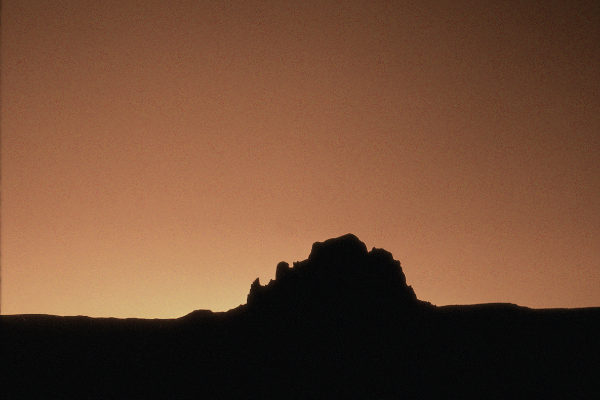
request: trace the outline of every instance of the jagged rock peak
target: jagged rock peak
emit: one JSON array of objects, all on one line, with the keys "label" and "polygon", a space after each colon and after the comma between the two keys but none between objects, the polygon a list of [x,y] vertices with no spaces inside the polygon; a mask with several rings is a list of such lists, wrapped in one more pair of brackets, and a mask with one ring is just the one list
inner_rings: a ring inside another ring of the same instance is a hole
[{"label": "jagged rock peak", "polygon": [[268,285],[262,286],[258,280],[253,281],[248,298],[248,306],[284,304],[299,304],[318,303],[322,305],[334,303],[371,303],[375,301],[407,305],[417,301],[413,289],[407,285],[399,261],[393,259],[392,254],[382,249],[373,248],[369,253],[365,244],[352,234],[347,234],[342,236],[313,244],[311,252],[307,260],[295,262],[292,269],[287,262],[280,262],[277,266],[275,280],[271,280]]},{"label": "jagged rock peak", "polygon": [[312,245],[312,249],[308,259],[312,261],[335,258],[337,260],[345,260],[365,257],[368,253],[366,245],[354,235],[350,233],[339,237],[329,239],[322,242],[316,242]]}]

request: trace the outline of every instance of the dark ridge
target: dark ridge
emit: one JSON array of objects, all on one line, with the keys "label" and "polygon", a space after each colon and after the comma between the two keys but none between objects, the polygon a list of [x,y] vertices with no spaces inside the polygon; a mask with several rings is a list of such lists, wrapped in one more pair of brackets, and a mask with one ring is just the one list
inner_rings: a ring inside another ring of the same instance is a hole
[{"label": "dark ridge", "polygon": [[204,319],[213,317],[218,314],[210,310],[195,310],[184,316],[179,319],[187,320],[200,319]]},{"label": "dark ridge", "polygon": [[406,280],[400,265],[387,250],[373,248],[370,252],[354,234],[315,243],[307,260],[276,265],[276,278],[263,287],[257,279],[251,286],[247,304],[226,312],[194,311],[181,318],[153,320],[25,315],[0,316],[0,340],[1,346],[0,399],[52,398],[73,399],[270,399],[321,399],[338,398],[363,399],[438,398],[600,398],[600,382],[596,377],[600,366],[600,308],[535,310],[512,304],[487,304],[437,307],[418,299]]}]

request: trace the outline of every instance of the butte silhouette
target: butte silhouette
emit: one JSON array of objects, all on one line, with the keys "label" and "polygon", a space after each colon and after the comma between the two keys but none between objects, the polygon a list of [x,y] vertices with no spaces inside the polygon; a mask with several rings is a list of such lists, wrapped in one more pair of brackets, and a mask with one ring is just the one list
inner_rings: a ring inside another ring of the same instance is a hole
[{"label": "butte silhouette", "polygon": [[351,234],[314,244],[308,259],[290,265],[284,262],[277,264],[276,279],[263,286],[257,279],[251,286],[247,304],[223,313],[199,310],[174,320],[119,319],[36,315],[1,316],[2,369],[0,391],[1,398],[174,399],[202,398],[213,399],[312,399],[319,398],[380,399],[429,398],[600,398],[600,341],[600,308],[535,310],[511,304],[492,304],[437,307],[419,299],[407,283],[399,262],[386,250],[368,248]]}]

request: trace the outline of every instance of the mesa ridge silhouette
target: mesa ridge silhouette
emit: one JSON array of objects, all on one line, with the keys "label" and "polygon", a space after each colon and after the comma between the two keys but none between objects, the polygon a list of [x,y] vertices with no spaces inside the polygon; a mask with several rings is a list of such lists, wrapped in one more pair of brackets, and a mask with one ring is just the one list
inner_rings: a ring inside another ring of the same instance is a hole
[{"label": "mesa ridge silhouette", "polygon": [[510,398],[600,398],[600,342],[600,308],[534,310],[512,304],[488,304],[438,307],[418,299],[406,280],[400,265],[389,252],[374,247],[370,252],[356,236],[350,234],[313,244],[309,259],[290,265],[282,261],[276,267],[276,279],[262,286],[257,278],[251,285],[246,304],[226,312],[196,311],[177,319],[154,320],[48,316],[44,315],[0,315],[2,361],[0,396],[4,399],[33,398],[110,399],[299,399]]}]

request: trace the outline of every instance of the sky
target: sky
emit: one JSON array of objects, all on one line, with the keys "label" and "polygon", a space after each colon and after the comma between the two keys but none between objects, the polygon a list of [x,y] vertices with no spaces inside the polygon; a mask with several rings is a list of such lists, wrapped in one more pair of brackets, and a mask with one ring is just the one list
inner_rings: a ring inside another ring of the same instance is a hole
[{"label": "sky", "polygon": [[197,309],[227,310],[244,303],[253,279],[273,280],[277,262],[307,259],[312,243],[352,232],[370,247],[386,248],[400,261],[407,279],[419,298],[437,305],[509,302],[536,308],[600,306],[600,1],[259,1],[3,0],[1,12],[1,312],[172,319]]}]

